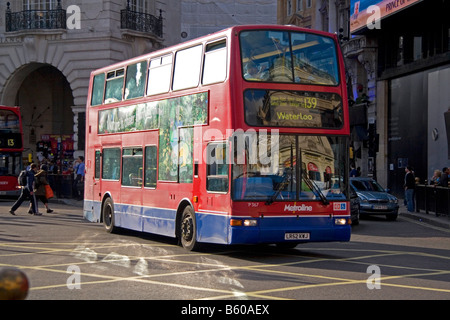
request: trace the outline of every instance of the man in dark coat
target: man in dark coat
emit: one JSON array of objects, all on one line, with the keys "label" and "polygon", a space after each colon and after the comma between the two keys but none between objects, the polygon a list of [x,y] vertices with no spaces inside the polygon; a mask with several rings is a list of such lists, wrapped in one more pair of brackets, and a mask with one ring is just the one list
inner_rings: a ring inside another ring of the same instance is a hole
[{"label": "man in dark coat", "polygon": [[27,171],[27,185],[22,187],[21,194],[18,199],[11,208],[9,212],[10,214],[15,215],[15,212],[25,200],[30,199],[31,207],[31,214],[39,215],[37,208],[36,200],[33,191],[35,176],[37,169],[37,164],[32,163]]}]

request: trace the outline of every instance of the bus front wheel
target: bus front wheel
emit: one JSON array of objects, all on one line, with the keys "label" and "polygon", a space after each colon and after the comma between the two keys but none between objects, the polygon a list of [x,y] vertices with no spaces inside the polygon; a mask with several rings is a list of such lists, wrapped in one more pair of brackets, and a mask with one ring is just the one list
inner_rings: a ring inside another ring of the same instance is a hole
[{"label": "bus front wheel", "polygon": [[102,214],[103,223],[105,228],[108,233],[114,233],[116,228],[115,229],[114,222],[114,207],[113,202],[111,198],[107,198],[104,203],[103,205]]},{"label": "bus front wheel", "polygon": [[183,210],[180,226],[180,232],[179,232],[181,244],[184,248],[190,251],[198,247],[198,244],[196,238],[196,227],[195,214],[193,208],[188,206]]}]

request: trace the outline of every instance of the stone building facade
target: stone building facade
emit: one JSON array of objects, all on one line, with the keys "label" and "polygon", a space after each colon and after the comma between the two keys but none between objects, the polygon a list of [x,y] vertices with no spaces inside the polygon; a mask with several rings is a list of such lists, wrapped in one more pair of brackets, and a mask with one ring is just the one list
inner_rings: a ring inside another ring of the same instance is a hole
[{"label": "stone building facade", "polygon": [[[448,17],[450,1],[417,0],[405,2],[376,0],[369,1],[347,0],[278,0],[278,23],[289,24],[343,34],[341,46],[346,62],[346,71],[350,102],[351,145],[354,152],[352,160],[361,170],[363,176],[372,176],[398,196],[403,197],[403,186],[406,164],[414,167],[416,175],[422,183],[429,180],[435,170],[450,166],[450,98],[449,94],[450,72],[450,23]],[[367,12],[368,3],[380,9]]]},{"label": "stone building facade", "polygon": [[272,0],[168,0],[164,1],[152,0],[35,0],[13,1],[0,0],[0,104],[21,106],[24,130],[25,159],[30,153],[35,160],[36,152],[36,143],[48,135],[59,136],[73,135],[74,157],[84,153],[85,126],[84,117],[90,74],[92,70],[200,36],[234,25],[241,24],[276,23],[276,3]]},{"label": "stone building facade", "polygon": [[[180,6],[179,1],[130,1],[114,0],[92,1],[83,0],[77,1],[64,0],[44,1],[39,0],[9,1],[0,0],[0,105],[16,105],[21,107],[24,131],[25,159],[31,153],[34,161],[36,154],[36,143],[50,135],[62,136],[73,135],[73,143],[74,157],[84,153],[85,126],[84,119],[90,72],[95,69],[161,48],[167,43],[176,43],[180,37],[171,38],[171,35],[179,34],[179,26],[165,23],[170,18],[179,21]],[[163,11],[171,13],[163,15]]]}]

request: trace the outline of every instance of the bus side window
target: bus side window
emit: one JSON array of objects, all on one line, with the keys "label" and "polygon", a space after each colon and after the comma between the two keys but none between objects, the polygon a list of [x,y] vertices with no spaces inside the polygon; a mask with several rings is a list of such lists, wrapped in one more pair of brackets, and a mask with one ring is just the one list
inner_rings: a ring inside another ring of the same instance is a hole
[{"label": "bus side window", "polygon": [[196,87],[198,86],[201,66],[203,47],[202,45],[198,45],[187,49],[181,50],[176,53],[174,73],[173,86],[173,90],[177,90]]},{"label": "bus side window", "polygon": [[119,180],[120,176],[120,148],[111,148],[109,149],[103,149],[102,166],[102,179],[111,180]]},{"label": "bus side window", "polygon": [[105,98],[104,96],[105,103],[111,103],[115,102],[122,101],[122,96],[124,81],[124,68],[109,72],[108,72],[106,77],[106,81]]},{"label": "bus side window", "polygon": [[178,151],[179,157],[178,161],[178,165],[179,183],[191,183],[193,180],[193,149],[194,143],[193,132],[194,132],[192,127],[190,128],[179,128],[179,142]]},{"label": "bus side window", "polygon": [[126,82],[125,93],[124,99],[130,99],[144,96],[147,65],[147,61],[143,61],[132,65],[127,66]]},{"label": "bus side window", "polygon": [[205,85],[214,83],[223,82],[226,78],[227,63],[227,59],[226,40],[221,40],[216,42],[212,43],[206,45],[206,49],[205,53],[204,62],[203,79],[202,83]]},{"label": "bus side window", "polygon": [[122,185],[127,186],[142,186],[142,161],[143,159],[142,148],[124,148],[122,158]]},{"label": "bus side window", "polygon": [[148,81],[147,95],[151,95],[163,93],[168,92],[170,87],[170,83],[172,70],[172,54],[167,55],[153,59],[151,59],[149,68]]},{"label": "bus side window", "polygon": [[144,186],[150,188],[156,188],[157,170],[157,147],[155,146],[148,146],[146,147],[145,148],[145,169],[144,176],[145,182]]},{"label": "bus side window", "polygon": [[101,152],[98,150],[96,150],[95,153],[95,166],[94,177],[95,179],[99,179],[100,177],[100,170]]},{"label": "bus side window", "polygon": [[207,152],[207,190],[217,192],[227,192],[228,188],[229,166],[226,161],[227,157],[227,149],[226,144],[222,143],[212,143],[207,146],[206,154]]},{"label": "bus side window", "polygon": [[91,106],[97,106],[102,104],[104,91],[105,79],[105,75],[106,74],[102,73],[95,76],[94,77],[92,89]]}]

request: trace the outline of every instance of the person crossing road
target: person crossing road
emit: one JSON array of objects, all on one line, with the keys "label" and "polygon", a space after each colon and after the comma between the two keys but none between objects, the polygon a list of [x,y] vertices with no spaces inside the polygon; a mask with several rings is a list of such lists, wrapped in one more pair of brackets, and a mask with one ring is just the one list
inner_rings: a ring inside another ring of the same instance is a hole
[{"label": "person crossing road", "polygon": [[34,174],[35,175],[37,171],[37,165],[34,163],[32,163],[26,173],[27,182],[26,186],[22,186],[21,194],[17,201],[14,203],[9,212],[12,215],[16,215],[15,212],[25,200],[29,199],[31,206],[29,213],[36,215],[40,215],[38,208],[36,199],[33,190],[35,178]]}]

